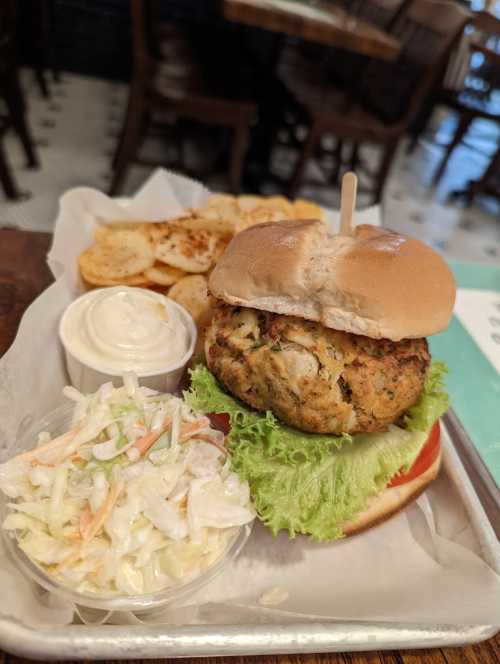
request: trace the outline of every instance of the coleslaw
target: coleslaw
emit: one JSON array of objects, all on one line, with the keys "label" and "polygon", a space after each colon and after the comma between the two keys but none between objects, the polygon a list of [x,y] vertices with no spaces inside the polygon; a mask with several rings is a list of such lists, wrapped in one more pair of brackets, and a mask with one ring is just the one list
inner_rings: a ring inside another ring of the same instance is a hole
[{"label": "coleslaw", "polygon": [[180,398],[139,386],[134,374],[125,374],[123,386],[118,388],[107,382],[93,395],[84,395],[72,387],[63,388],[64,395],[75,403],[70,430],[54,438],[47,432],[39,433],[37,446],[0,465],[0,489],[8,498],[8,514],[2,525],[17,538],[19,546],[30,559],[54,580],[78,592],[129,596],[155,592],[192,580],[220,559],[241,527],[254,519],[255,511],[251,502],[248,483],[231,471],[229,454],[223,433],[212,428],[209,419],[195,412]]}]

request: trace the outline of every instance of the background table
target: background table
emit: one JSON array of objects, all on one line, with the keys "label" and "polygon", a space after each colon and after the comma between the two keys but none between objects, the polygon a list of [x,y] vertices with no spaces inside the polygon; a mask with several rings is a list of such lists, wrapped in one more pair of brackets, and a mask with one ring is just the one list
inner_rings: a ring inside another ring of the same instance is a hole
[{"label": "background table", "polygon": [[[14,338],[22,314],[29,305],[51,282],[52,278],[45,261],[45,256],[51,241],[50,234],[25,232],[13,230],[0,230],[0,356],[6,351]],[[207,664],[416,664],[420,662],[427,664],[497,664],[500,660],[500,633],[495,638],[477,645],[451,649],[450,648],[416,651],[331,654],[270,656],[221,658],[208,658],[197,662]],[[0,664],[13,664],[29,661],[0,652]],[[176,662],[182,660],[162,660]]]},{"label": "background table", "polygon": [[279,0],[223,0],[223,15],[227,20],[246,25],[259,28],[309,41],[345,49],[363,55],[391,60],[396,57],[400,49],[400,43],[388,34],[367,22],[352,16],[341,8],[327,3],[318,3],[313,6],[303,5],[296,2],[283,2]]}]

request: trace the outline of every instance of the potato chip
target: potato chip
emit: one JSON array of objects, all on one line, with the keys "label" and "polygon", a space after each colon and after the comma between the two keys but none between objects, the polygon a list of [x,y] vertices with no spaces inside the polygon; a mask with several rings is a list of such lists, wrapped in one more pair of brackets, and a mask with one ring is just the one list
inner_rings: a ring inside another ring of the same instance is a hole
[{"label": "potato chip", "polygon": [[206,318],[211,309],[211,300],[208,294],[208,283],[206,278],[201,275],[188,275],[172,286],[168,293],[168,297],[174,300],[187,309],[197,324]]},{"label": "potato chip", "polygon": [[272,222],[277,222],[295,218],[293,205],[286,198],[279,196],[269,197],[247,196],[240,196],[238,199],[238,205],[241,211],[241,217],[237,230],[239,232],[251,226],[263,223]]},{"label": "potato chip", "polygon": [[145,276],[152,282],[161,286],[171,286],[177,282],[187,274],[184,271],[163,263],[156,263],[145,271]]},{"label": "potato chip", "polygon": [[205,217],[194,215],[193,216],[175,220],[176,225],[189,230],[198,231],[200,230],[212,232],[220,234],[234,234],[236,231],[236,223],[232,219],[213,217]]},{"label": "potato chip", "polygon": [[323,209],[319,206],[313,202],[301,199],[296,199],[293,204],[294,212],[294,218],[306,220],[307,219],[318,219],[325,222],[325,215]]},{"label": "potato chip", "polygon": [[261,207],[264,199],[262,197],[253,195],[242,195],[237,198],[237,205],[239,210],[243,213],[249,212],[258,207]]},{"label": "potato chip", "polygon": [[215,232],[227,233],[236,232],[241,217],[241,213],[238,207],[236,198],[232,196],[224,194],[212,195],[198,211],[196,216],[207,220],[218,221],[218,226]]},{"label": "potato chip", "polygon": [[149,227],[150,229],[151,224],[143,222],[140,223],[136,222],[117,222],[110,224],[101,224],[95,229],[94,236],[95,241],[99,243],[106,242],[110,235],[118,230],[137,231],[142,232],[149,240],[150,234]]},{"label": "potato chip", "polygon": [[153,281],[146,277],[145,273],[142,273],[135,275],[114,280],[112,279],[104,279],[92,273],[82,269],[81,271],[82,277],[87,284],[91,286],[103,287],[108,286],[129,286],[147,288],[153,285]]},{"label": "potato chip", "polygon": [[206,231],[192,231],[171,225],[169,232],[155,245],[155,255],[157,260],[190,273],[200,273],[208,271],[213,263],[218,236]]},{"label": "potato chip", "polygon": [[288,219],[293,218],[294,210],[293,204],[289,200],[284,197],[280,196],[274,196],[272,197],[267,197],[264,201],[264,207],[268,209],[274,213],[282,215],[281,219]]},{"label": "potato chip", "polygon": [[79,262],[82,273],[93,274],[97,279],[108,280],[118,280],[142,273],[154,264],[154,251],[151,243],[144,233],[138,230],[125,230],[119,229],[109,233],[101,237],[100,241],[81,254],[79,258]]},{"label": "potato chip", "polygon": [[212,210],[217,211],[223,214],[232,210],[234,211],[237,210],[237,199],[233,195],[227,194],[212,194],[205,202],[201,207],[200,210]]},{"label": "potato chip", "polygon": [[154,245],[170,233],[172,226],[172,222],[162,222],[158,223],[150,224],[150,237]]},{"label": "potato chip", "polygon": [[227,234],[225,235],[219,235],[217,241],[215,248],[213,260],[214,264],[217,262],[224,252],[226,248],[231,240],[233,236]]},{"label": "potato chip", "polygon": [[293,218],[289,216],[285,216],[284,212],[278,209],[274,209],[263,206],[256,208],[246,215],[245,222],[245,228],[254,225],[270,222],[277,222]]}]

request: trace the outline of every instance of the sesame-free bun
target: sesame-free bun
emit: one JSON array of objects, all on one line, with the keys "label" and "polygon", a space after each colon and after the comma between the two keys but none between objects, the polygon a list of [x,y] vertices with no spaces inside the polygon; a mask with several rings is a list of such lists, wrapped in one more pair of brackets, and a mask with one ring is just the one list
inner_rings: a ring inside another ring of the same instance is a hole
[{"label": "sesame-free bun", "polygon": [[438,475],[441,463],[441,451],[433,464],[423,473],[412,480],[398,486],[387,488],[380,494],[370,500],[368,508],[353,520],[343,525],[344,534],[348,536],[361,532],[381,523],[396,514],[416,499]]},{"label": "sesame-free bun", "polygon": [[228,303],[318,321],[327,327],[377,339],[386,338],[395,341],[432,335],[445,329],[451,317],[455,298],[455,283],[451,271],[443,259],[427,245],[415,239],[381,228],[365,225],[357,226],[350,235],[331,235],[322,222],[312,220],[266,223],[251,227],[234,237],[211,274],[209,288],[214,296]]}]

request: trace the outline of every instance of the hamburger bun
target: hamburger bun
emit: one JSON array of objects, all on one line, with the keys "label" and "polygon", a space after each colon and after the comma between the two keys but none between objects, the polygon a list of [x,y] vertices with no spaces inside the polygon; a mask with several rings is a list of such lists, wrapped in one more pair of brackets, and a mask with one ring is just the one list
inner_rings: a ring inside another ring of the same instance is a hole
[{"label": "hamburger bun", "polygon": [[455,282],[451,270],[438,254],[422,242],[386,229],[365,225],[354,228],[351,235],[331,235],[320,220],[267,223],[249,228],[234,237],[211,274],[209,288],[213,295],[227,303],[316,321],[327,327],[377,339],[385,338],[396,341],[406,338],[420,338],[444,331],[451,317],[455,298]]},{"label": "hamburger bun", "polygon": [[354,535],[381,523],[395,515],[418,497],[437,476],[440,468],[442,455],[441,451],[434,462],[426,471],[409,482],[393,487],[386,488],[382,493],[369,500],[369,507],[352,521],[344,524],[343,529],[346,536]]}]

